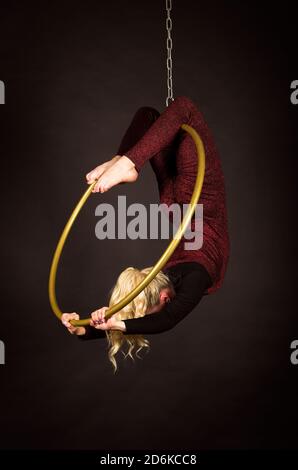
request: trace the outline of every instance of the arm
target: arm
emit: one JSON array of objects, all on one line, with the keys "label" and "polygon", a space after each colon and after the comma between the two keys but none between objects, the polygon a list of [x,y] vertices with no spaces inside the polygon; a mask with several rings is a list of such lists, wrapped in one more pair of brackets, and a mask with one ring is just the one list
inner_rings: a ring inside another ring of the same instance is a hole
[{"label": "arm", "polygon": [[125,325],[123,321],[116,319],[114,314],[109,320],[105,321],[105,314],[109,307],[102,307],[102,308],[95,310],[91,315],[90,325],[83,327],[85,333],[78,337],[82,340],[90,340],[94,339],[107,338],[106,330],[116,330],[120,331],[125,332]]},{"label": "arm", "polygon": [[149,129],[138,142],[125,153],[125,156],[129,158],[134,164],[136,169],[139,171],[146,161],[171,143],[180,129],[182,124],[190,124],[193,110],[197,109],[190,99],[184,96],[178,96],[165,110],[151,126]]},{"label": "arm", "polygon": [[124,320],[126,330],[125,334],[157,334],[171,329],[187,316],[196,306],[200,301],[206,288],[206,279],[200,271],[195,270],[190,272],[184,276],[178,291],[171,303],[166,304],[161,312],[149,314],[141,318],[126,320]]},{"label": "arm", "polygon": [[84,327],[85,329],[85,334],[76,336],[79,337],[77,338],[83,341],[95,339],[101,339],[106,338],[106,333],[105,331],[96,329],[89,325]]},{"label": "arm", "polygon": [[103,338],[107,338],[106,329],[118,329],[120,324],[125,330],[125,325],[115,319],[115,316],[112,316],[108,321],[104,323],[105,329],[99,329],[99,325],[102,324],[105,316],[105,313],[108,309],[108,307],[103,307],[100,309],[98,309],[91,313],[91,317],[90,324],[84,328],[85,334],[79,337],[79,339],[86,340],[99,339]]}]

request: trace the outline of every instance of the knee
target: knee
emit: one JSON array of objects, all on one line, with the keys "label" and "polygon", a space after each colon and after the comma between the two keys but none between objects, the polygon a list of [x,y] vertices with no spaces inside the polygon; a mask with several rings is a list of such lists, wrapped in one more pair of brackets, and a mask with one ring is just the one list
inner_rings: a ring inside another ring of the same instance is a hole
[{"label": "knee", "polygon": [[141,118],[148,121],[153,122],[160,116],[160,113],[154,108],[146,106],[142,106],[144,107],[141,107],[137,110],[136,115],[139,118]]}]

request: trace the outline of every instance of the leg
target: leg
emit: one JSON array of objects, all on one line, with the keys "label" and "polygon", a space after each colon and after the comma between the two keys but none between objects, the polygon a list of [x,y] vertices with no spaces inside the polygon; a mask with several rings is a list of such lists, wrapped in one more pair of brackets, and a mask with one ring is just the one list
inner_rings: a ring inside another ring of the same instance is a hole
[{"label": "leg", "polygon": [[147,107],[141,107],[135,114],[130,125],[129,126],[122,139],[118,151],[118,155],[123,155],[139,140],[146,132],[159,116],[159,112],[153,108]]},{"label": "leg", "polygon": [[173,164],[174,160],[173,158],[174,154],[167,149],[166,149],[151,157],[150,162],[151,166],[155,174],[157,180],[160,200],[160,202],[165,204],[170,205],[175,202],[174,187],[174,177]]},{"label": "leg", "polygon": [[[96,179],[100,178],[112,168],[115,169],[115,165],[128,150],[143,136],[150,127],[154,121],[158,118],[159,114],[154,108],[142,107],[136,112],[134,117],[121,142],[116,156],[110,160],[98,166],[86,175],[87,183],[90,184]],[[116,176],[114,173],[115,184],[118,184],[117,179],[121,179],[121,171],[127,171],[126,167],[119,168],[119,164]],[[94,186],[93,192],[103,192],[103,186],[99,182]],[[137,168],[132,169],[136,174],[137,178]],[[109,178],[111,182],[111,172]],[[135,179],[132,176],[132,181]]]},{"label": "leg", "polygon": [[[175,170],[175,166],[173,158],[173,153],[169,147],[163,151],[155,155],[149,160],[156,177],[159,189],[160,201],[169,205],[174,202],[173,183],[173,178]],[[125,155],[125,152],[129,150],[147,131],[160,115],[158,111],[150,107],[142,107],[137,111],[120,144],[118,151],[118,155]]]},{"label": "leg", "polygon": [[176,159],[177,165],[177,175],[175,179],[174,189],[175,199],[177,203],[182,204],[188,204],[191,198],[197,175],[198,163],[197,152],[196,147],[191,137],[188,134],[184,133],[181,136],[179,147],[177,149],[177,155]]}]

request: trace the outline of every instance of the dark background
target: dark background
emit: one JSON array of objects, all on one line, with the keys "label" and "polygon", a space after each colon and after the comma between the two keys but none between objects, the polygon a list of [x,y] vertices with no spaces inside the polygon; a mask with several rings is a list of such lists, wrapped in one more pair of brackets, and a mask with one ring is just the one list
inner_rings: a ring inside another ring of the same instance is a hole
[{"label": "dark background", "polygon": [[[66,333],[50,310],[47,294],[49,267],[57,239],[70,212],[85,188],[85,174],[99,163],[111,158],[137,107],[148,105],[164,110],[166,94],[165,10],[163,1],[122,1],[112,2],[8,2],[0,7],[0,78],[6,84],[6,104],[0,107],[1,176],[2,295],[0,338],[6,344],[6,365],[0,366],[1,426],[1,449],[182,449],[297,448],[297,367],[290,363],[290,342],[298,338],[296,310],[295,225],[297,212],[295,201],[298,107],[290,104],[290,82],[298,78],[295,15],[291,2],[261,6],[257,3],[173,1],[174,94],[190,96],[204,114],[212,130],[221,155],[226,187],[232,253],[223,289],[204,300],[179,326],[166,333],[149,337],[152,351],[136,362],[119,360],[119,372],[115,377],[107,357],[105,340],[82,343]],[[120,271],[127,266],[152,266],[165,245],[159,241],[98,241],[94,234],[96,205],[103,201],[116,204],[118,194],[127,194],[128,202],[158,202],[157,188],[150,167],[146,166],[136,184],[115,188],[104,196],[94,195],[76,223],[65,250],[58,277],[58,298],[64,311],[78,311],[84,316],[106,303],[107,294]]]}]

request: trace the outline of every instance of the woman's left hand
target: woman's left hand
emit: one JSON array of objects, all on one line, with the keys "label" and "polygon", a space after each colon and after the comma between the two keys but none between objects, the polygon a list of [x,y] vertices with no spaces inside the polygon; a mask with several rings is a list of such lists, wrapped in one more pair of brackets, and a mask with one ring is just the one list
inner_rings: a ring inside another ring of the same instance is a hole
[{"label": "woman's left hand", "polygon": [[108,307],[103,307],[93,312],[92,311],[90,325],[97,329],[102,330],[119,330],[124,332],[126,329],[125,324],[122,320],[118,320],[113,316],[107,320],[105,318],[106,311],[108,310]]}]

